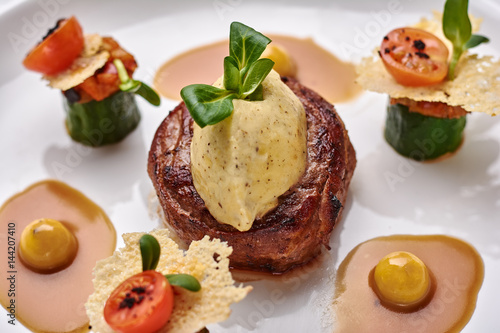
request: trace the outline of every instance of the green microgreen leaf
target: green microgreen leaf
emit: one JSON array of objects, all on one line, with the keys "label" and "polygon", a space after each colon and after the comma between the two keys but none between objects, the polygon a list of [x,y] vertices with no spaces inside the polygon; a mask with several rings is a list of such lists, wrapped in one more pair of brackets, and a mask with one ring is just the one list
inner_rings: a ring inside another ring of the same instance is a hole
[{"label": "green microgreen leaf", "polygon": [[134,92],[138,95],[142,97],[151,104],[155,106],[159,106],[161,102],[159,95],[150,87],[146,84],[142,82],[140,82],[139,88]]},{"label": "green microgreen leaf", "polygon": [[172,285],[184,288],[185,289],[195,292],[199,291],[201,288],[201,286],[199,282],[196,278],[191,275],[187,274],[168,274],[164,276],[169,282]]},{"label": "green microgreen leaf", "polygon": [[446,37],[451,41],[453,45],[461,46],[467,42],[471,38],[472,30],[471,23],[468,14],[468,0],[447,0],[445,4],[443,15],[443,31]]},{"label": "green microgreen leaf", "polygon": [[130,78],[125,67],[120,59],[114,59],[113,63],[117,69],[118,75],[120,79],[121,83],[119,86],[122,91],[134,93],[142,97],[152,105],[159,106],[161,102],[159,95],[150,87],[146,84],[140,81]]},{"label": "green microgreen leaf", "polygon": [[489,38],[485,37],[485,36],[473,34],[469,40],[464,44],[465,49],[469,49],[477,46],[483,43],[485,43],[489,42]]},{"label": "green microgreen leaf", "polygon": [[[154,236],[148,234],[144,234],[139,241],[139,245],[142,259],[143,271],[151,270],[155,270],[158,264],[161,250],[160,246],[157,240]],[[200,290],[201,286],[199,282],[196,278],[191,275],[187,274],[167,274],[163,276],[169,281],[169,283],[172,285],[178,286],[188,290],[196,292]]]},{"label": "green microgreen leaf", "polygon": [[442,25],[444,34],[448,40],[450,40],[453,46],[453,52],[449,67],[448,76],[449,80],[453,80],[455,75],[454,72],[456,66],[463,52],[468,49],[488,41],[488,38],[482,36],[472,35],[472,28],[468,13],[468,0],[447,0],[444,8]]},{"label": "green microgreen leaf", "polygon": [[273,67],[274,63],[272,60],[264,58],[265,59],[260,59],[255,62],[250,66],[243,83],[241,94],[240,96],[244,98],[250,95],[255,91],[257,87],[261,85],[262,82],[269,73]]},{"label": "green microgreen leaf", "polygon": [[247,99],[251,101],[262,101],[263,99],[263,87],[261,83],[254,91],[253,93],[247,96]]},{"label": "green microgreen leaf", "polygon": [[232,22],[230,28],[230,56],[234,58],[237,62],[240,70],[246,69],[261,56],[267,46],[271,41],[269,38],[249,27],[239,22]]},{"label": "green microgreen leaf", "polygon": [[259,59],[271,40],[253,29],[239,22],[233,22],[230,27],[229,56],[224,58],[224,67],[223,88],[216,88],[212,86],[197,84],[184,87],[181,91],[181,95],[194,121],[201,127],[215,124],[230,116],[233,111],[233,99],[247,99],[253,101],[263,99],[263,93],[262,82],[272,69],[274,62],[269,59]]},{"label": "green microgreen leaf", "polygon": [[228,56],[224,58],[224,86],[226,90],[238,91],[240,84],[239,80],[240,78],[238,65],[236,61],[233,57]]},{"label": "green microgreen leaf", "polygon": [[161,249],[159,244],[155,237],[148,234],[145,234],[140,238],[139,243],[142,260],[143,271],[154,270],[157,266],[159,259]]},{"label": "green microgreen leaf", "polygon": [[208,85],[200,84],[194,84],[184,87],[181,91],[181,96],[185,103],[194,121],[202,128],[207,125],[212,125],[221,121],[231,115],[233,108],[232,99],[236,98],[237,94],[233,92]]}]

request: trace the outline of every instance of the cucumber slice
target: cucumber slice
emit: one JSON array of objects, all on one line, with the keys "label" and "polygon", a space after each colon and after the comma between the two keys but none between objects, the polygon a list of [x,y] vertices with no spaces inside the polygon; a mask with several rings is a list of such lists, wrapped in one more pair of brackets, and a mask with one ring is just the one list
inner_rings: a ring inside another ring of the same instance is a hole
[{"label": "cucumber slice", "polygon": [[387,112],[386,125],[384,135],[387,142],[400,154],[418,161],[422,161],[435,159],[445,154],[453,152],[458,149],[462,141],[462,135],[466,122],[465,116],[458,118],[451,119],[426,116],[416,112],[410,112],[407,106],[399,104],[393,104],[388,106]]},{"label": "cucumber slice", "polygon": [[64,97],[64,106],[66,113],[66,124],[67,130],[72,139],[86,145],[96,147],[119,142],[135,129],[139,123],[141,118],[135,99],[134,93],[119,91],[101,101],[93,101],[85,103],[71,103]]}]

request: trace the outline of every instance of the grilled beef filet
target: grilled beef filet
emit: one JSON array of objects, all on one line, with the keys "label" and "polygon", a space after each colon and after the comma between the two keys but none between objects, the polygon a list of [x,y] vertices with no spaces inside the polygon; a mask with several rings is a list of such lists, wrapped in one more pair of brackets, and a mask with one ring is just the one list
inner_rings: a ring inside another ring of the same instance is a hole
[{"label": "grilled beef filet", "polygon": [[279,197],[279,204],[261,218],[255,220],[251,229],[245,232],[240,232],[231,226],[218,223],[212,216],[194,187],[190,169],[190,147],[193,134],[193,121],[184,103],[179,104],[166,118],[157,130],[149,153],[148,172],[155,188],[165,215],[167,224],[176,231],[180,239],[188,244],[194,240],[199,240],[205,235],[225,241],[234,248],[229,262],[232,268],[267,272],[278,274],[286,271],[295,266],[305,264],[319,254],[323,244],[327,249],[332,230],[339,219],[345,202],[348,188],[356,163],[355,153],[343,123],[335,111],[334,107],[316,93],[303,86],[296,79],[282,78],[304,105],[307,119],[307,163],[306,170],[301,179],[285,193]]}]

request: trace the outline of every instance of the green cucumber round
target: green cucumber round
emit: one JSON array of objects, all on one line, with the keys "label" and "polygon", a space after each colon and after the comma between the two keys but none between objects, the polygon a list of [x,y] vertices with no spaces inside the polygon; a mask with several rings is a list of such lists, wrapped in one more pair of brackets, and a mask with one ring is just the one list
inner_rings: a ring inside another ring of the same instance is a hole
[{"label": "green cucumber round", "polygon": [[66,112],[66,126],[69,134],[73,140],[89,146],[96,147],[116,143],[123,139],[137,127],[141,118],[135,99],[134,93],[130,92],[119,91],[101,101],[92,101],[85,103],[71,103],[64,97],[64,108]]},{"label": "green cucumber round", "polygon": [[387,115],[384,135],[387,142],[400,154],[406,157],[419,161],[423,161],[435,159],[448,153],[451,153],[457,150],[461,144],[463,131],[465,127],[466,121],[465,116],[453,119],[432,117],[423,115],[417,112],[410,112],[407,106],[399,104],[389,104],[387,111]]}]

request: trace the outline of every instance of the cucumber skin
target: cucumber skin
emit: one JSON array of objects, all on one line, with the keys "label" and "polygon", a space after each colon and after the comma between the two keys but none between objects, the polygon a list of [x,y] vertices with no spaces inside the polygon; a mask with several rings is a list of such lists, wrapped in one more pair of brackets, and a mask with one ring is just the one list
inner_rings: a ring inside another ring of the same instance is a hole
[{"label": "cucumber skin", "polygon": [[463,131],[466,124],[466,116],[452,119],[432,117],[423,115],[417,112],[410,112],[407,106],[399,104],[388,104],[386,123],[384,134],[386,141],[400,154],[418,161],[423,161],[435,159],[445,154],[453,152],[457,150],[461,144]]},{"label": "cucumber skin", "polygon": [[119,91],[101,101],[92,101],[85,103],[70,103],[64,97],[64,108],[66,112],[66,124],[67,130],[72,139],[85,145],[95,147],[116,143],[122,140],[138,126],[141,118],[139,110],[136,103],[134,93]]}]

